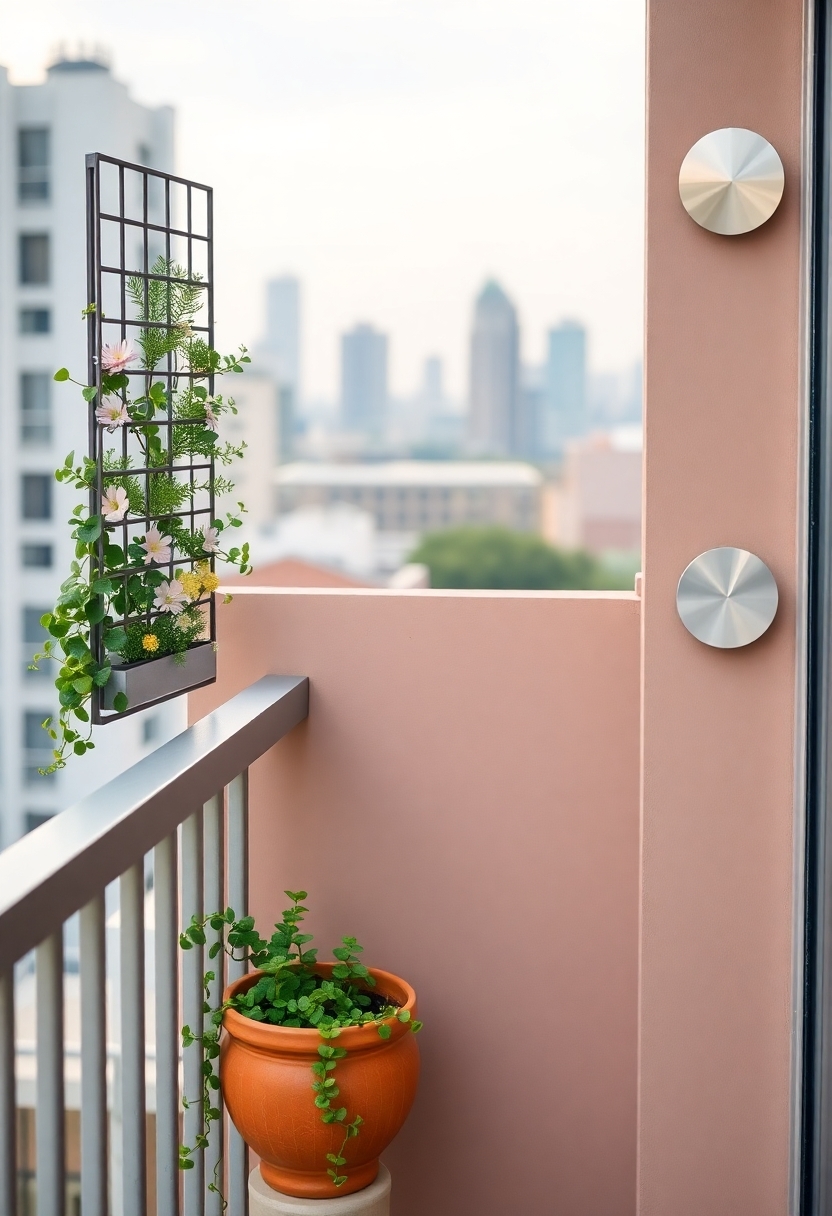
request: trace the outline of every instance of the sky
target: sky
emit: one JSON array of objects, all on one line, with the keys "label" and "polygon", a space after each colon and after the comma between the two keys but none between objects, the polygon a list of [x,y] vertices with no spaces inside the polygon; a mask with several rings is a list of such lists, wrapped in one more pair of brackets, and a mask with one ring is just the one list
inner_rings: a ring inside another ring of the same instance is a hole
[{"label": "sky", "polygon": [[642,337],[644,117],[644,0],[173,0],[143,0],[140,6],[104,0],[28,0],[24,6],[6,6],[0,26],[0,59],[14,83],[37,83],[58,44],[97,43],[109,48],[115,73],[143,104],[173,104],[177,114],[177,171],[215,186],[218,346],[252,343],[262,333],[265,279],[272,274],[295,273],[303,283],[303,375],[307,396],[333,399],[337,394],[340,332],[364,320],[390,334],[391,389],[403,395],[416,389],[426,355],[444,357],[449,390],[461,399],[466,391],[468,339],[474,295],[489,276],[497,278],[518,307],[525,361],[542,359],[547,328],[568,317],[584,321],[590,333],[590,364],[597,373],[623,369],[640,357]]}]

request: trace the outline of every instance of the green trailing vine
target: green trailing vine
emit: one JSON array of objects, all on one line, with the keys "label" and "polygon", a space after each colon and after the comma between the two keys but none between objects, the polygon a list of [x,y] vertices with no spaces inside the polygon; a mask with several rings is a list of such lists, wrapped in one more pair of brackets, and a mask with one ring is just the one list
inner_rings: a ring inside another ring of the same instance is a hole
[{"label": "green trailing vine", "polygon": [[[158,279],[129,278],[126,286],[140,320],[153,323],[137,331],[138,351],[125,340],[100,350],[100,387],[74,381],[65,367],[55,373],[54,380],[78,383],[84,400],[94,411],[102,457],[101,479],[95,459],[68,454],[55,479],[85,493],[87,501],[76,505],[68,521],[76,552],[54,608],[40,619],[50,636],[30,665],[34,671],[43,660],[57,663],[58,716],[43,723],[54,746],[52,763],[39,771],[47,774],[65,766],[68,754],[82,755],[94,747],[89,705],[93,692],[110,682],[113,662],[131,663],[170,655],[184,663],[187,650],[206,636],[206,608],[219,583],[214,564],[219,560],[250,574],[249,545],[225,545],[224,534],[241,526],[243,507],[195,527],[188,523],[188,511],[201,493],[229,494],[234,484],[224,476],[197,478],[185,459],[226,466],[243,456],[243,446],[219,442],[218,427],[223,413],[237,411],[232,397],[211,393],[201,379],[241,372],[250,360],[243,346],[237,354],[222,356],[191,328],[203,304],[204,287],[196,275],[189,282],[183,267],[159,257],[151,269]],[[175,372],[170,379],[153,374],[164,357]],[[92,633],[99,629],[105,658],[97,657]],[[117,713],[129,708],[123,692],[112,700]],[[128,376],[125,370],[136,362],[143,374]]]},{"label": "green trailing vine", "polygon": [[[333,951],[336,962],[329,979],[316,973],[317,948],[306,948],[312,937],[298,929],[304,918],[306,891],[285,891],[293,906],[285,911],[268,942],[259,935],[252,917],[237,919],[232,909],[193,919],[179,939],[184,950],[206,945],[206,926],[219,935],[207,951],[212,960],[222,952],[237,961],[246,961],[262,973],[248,990],[213,1008],[209,1000],[216,973],[208,970],[204,976],[206,1029],[182,1028],[183,1047],[198,1043],[204,1052],[202,1093],[200,1099],[202,1126],[191,1146],[180,1145],[179,1168],[193,1169],[194,1155],[208,1147],[211,1125],[222,1117],[214,1096],[221,1086],[216,1070],[223,1016],[229,1007],[248,1018],[277,1026],[315,1028],[319,1033],[318,1060],[311,1065],[311,1091],[323,1124],[337,1124],[344,1130],[340,1147],[326,1155],[328,1174],[336,1188],[347,1182],[347,1144],[360,1133],[363,1117],[338,1103],[337,1066],[349,1053],[335,1042],[344,1027],[374,1025],[381,1039],[389,1039],[394,1021],[408,1023],[415,1034],[423,1025],[404,1010],[372,992],[376,982],[359,957],[364,950],[354,937],[345,937]],[[219,1164],[210,1188],[219,1193]],[[186,1108],[194,1104],[194,1099],[182,1099]]]}]

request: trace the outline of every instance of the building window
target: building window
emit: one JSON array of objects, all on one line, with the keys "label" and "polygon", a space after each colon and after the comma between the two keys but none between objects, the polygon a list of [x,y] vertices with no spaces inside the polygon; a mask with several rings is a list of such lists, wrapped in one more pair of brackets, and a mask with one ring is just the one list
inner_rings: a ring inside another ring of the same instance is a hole
[{"label": "building window", "polygon": [[21,482],[21,503],[22,519],[27,520],[50,520],[52,513],[52,477],[48,474],[23,474]]},{"label": "building window", "polygon": [[53,564],[53,552],[52,545],[32,543],[23,545],[21,549],[21,562],[23,567],[29,569],[50,569]]},{"label": "building window", "polygon": [[31,810],[26,810],[24,820],[25,832],[29,833],[48,821],[54,816],[55,812],[51,811]]},{"label": "building window", "polygon": [[35,203],[49,201],[49,185],[50,136],[49,129],[44,127],[25,127],[18,130],[18,198],[21,203]]},{"label": "building window", "polygon": [[24,334],[47,334],[51,332],[51,314],[48,308],[25,308],[20,310],[19,317],[19,333]]},{"label": "building window", "polygon": [[22,443],[30,445],[48,444],[52,439],[51,416],[51,376],[44,372],[23,372],[20,378],[20,435]]},{"label": "building window", "polygon": [[23,715],[23,739],[25,752],[24,769],[24,776],[27,781],[41,781],[44,777],[37,771],[48,766],[52,757],[52,746],[50,738],[42,727],[42,723],[53,715],[50,709],[26,710]]},{"label": "building window", "polygon": [[40,607],[24,606],[22,612],[22,626],[23,670],[27,678],[37,679],[42,676],[50,674],[50,665],[46,660],[40,663],[37,670],[30,670],[33,655],[42,649],[43,643],[49,636],[48,632],[40,622],[42,616],[51,609],[47,607]]},{"label": "building window", "polygon": [[49,235],[45,233],[22,233],[19,238],[19,280],[22,285],[47,285],[50,280],[50,252]]}]

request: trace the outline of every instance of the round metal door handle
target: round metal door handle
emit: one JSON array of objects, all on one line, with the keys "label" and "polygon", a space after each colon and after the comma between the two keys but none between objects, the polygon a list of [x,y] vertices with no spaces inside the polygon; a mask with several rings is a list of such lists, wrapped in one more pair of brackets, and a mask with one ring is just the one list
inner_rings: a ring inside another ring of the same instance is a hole
[{"label": "round metal door handle", "polygon": [[778,590],[773,575],[763,561],[748,551],[732,547],[718,547],[702,553],[687,566],[679,581],[676,597],[678,614],[688,631],[701,642],[717,648],[736,648],[752,643],[765,633],[775,617],[778,605]]},{"label": "round metal door handle", "polygon": [[785,180],[782,162],[775,148],[760,135],[744,128],[729,127],[710,132],[693,145],[682,163],[679,176],[679,190],[682,203],[690,216],[703,228],[720,235],[738,235],[752,231],[767,221],[775,212],[783,195]]}]

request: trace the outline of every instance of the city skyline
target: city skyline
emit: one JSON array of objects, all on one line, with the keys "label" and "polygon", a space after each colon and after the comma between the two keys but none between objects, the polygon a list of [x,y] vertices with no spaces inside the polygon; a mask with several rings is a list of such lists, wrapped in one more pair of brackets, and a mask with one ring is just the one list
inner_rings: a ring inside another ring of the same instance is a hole
[{"label": "city skyline", "polygon": [[[332,339],[340,348],[340,382],[331,400],[296,395],[303,368],[297,361],[304,331],[299,303],[304,287],[294,276],[282,275],[265,283],[265,321],[261,324],[262,336],[253,342],[255,360],[271,372],[280,384],[285,379],[273,354],[287,339],[293,354],[293,412],[296,419],[329,416],[332,424],[340,423],[346,431],[368,430],[360,421],[361,406],[354,403],[364,390],[347,384],[352,375],[347,366],[352,350],[375,343],[384,366],[377,374],[376,403],[368,408],[375,416],[374,428],[377,434],[382,413],[397,406],[468,419],[470,450],[545,458],[557,455],[566,439],[584,433],[589,425],[636,421],[640,415],[641,359],[610,372],[596,373],[586,358],[591,336],[582,321],[566,317],[544,329],[545,350],[541,361],[533,364],[522,359],[523,332],[517,323],[517,307],[495,280],[487,280],[471,302],[468,333],[469,357],[468,373],[461,395],[453,398],[445,390],[446,358],[429,352],[423,354],[415,382],[398,393],[391,390],[388,378],[389,354],[397,336],[381,332],[369,320],[359,320]],[[477,345],[478,314],[484,300],[501,300],[512,321],[513,400],[498,407],[513,415],[505,435],[498,436],[478,421],[478,398],[488,391],[489,370],[483,365],[479,375],[471,344]],[[294,304],[283,313],[288,334],[282,334],[275,320],[274,295],[288,291]],[[363,360],[374,362],[368,347]]]},{"label": "city skyline", "polygon": [[[364,319],[394,336],[390,373],[392,392],[411,391],[426,352],[444,357],[449,396],[460,397],[466,378],[470,299],[488,276],[496,277],[518,303],[528,362],[542,361],[546,327],[564,316],[579,315],[594,337],[589,361],[598,372],[626,367],[640,355],[642,327],[643,5],[639,0],[589,0],[579,7],[562,0],[358,1],[347,10],[335,0],[320,0],[303,7],[253,0],[230,21],[226,6],[207,0],[197,24],[187,9],[148,0],[139,32],[129,12],[97,0],[68,4],[37,0],[25,11],[5,15],[0,52],[15,81],[38,80],[55,41],[108,43],[115,72],[142,102],[174,104],[179,118],[178,169],[216,188],[218,333],[226,347],[254,337],[259,328],[262,279],[289,272],[305,281],[307,395],[336,397],[339,351],[330,338]],[[208,81],[196,67],[203,61],[218,65]]]}]

